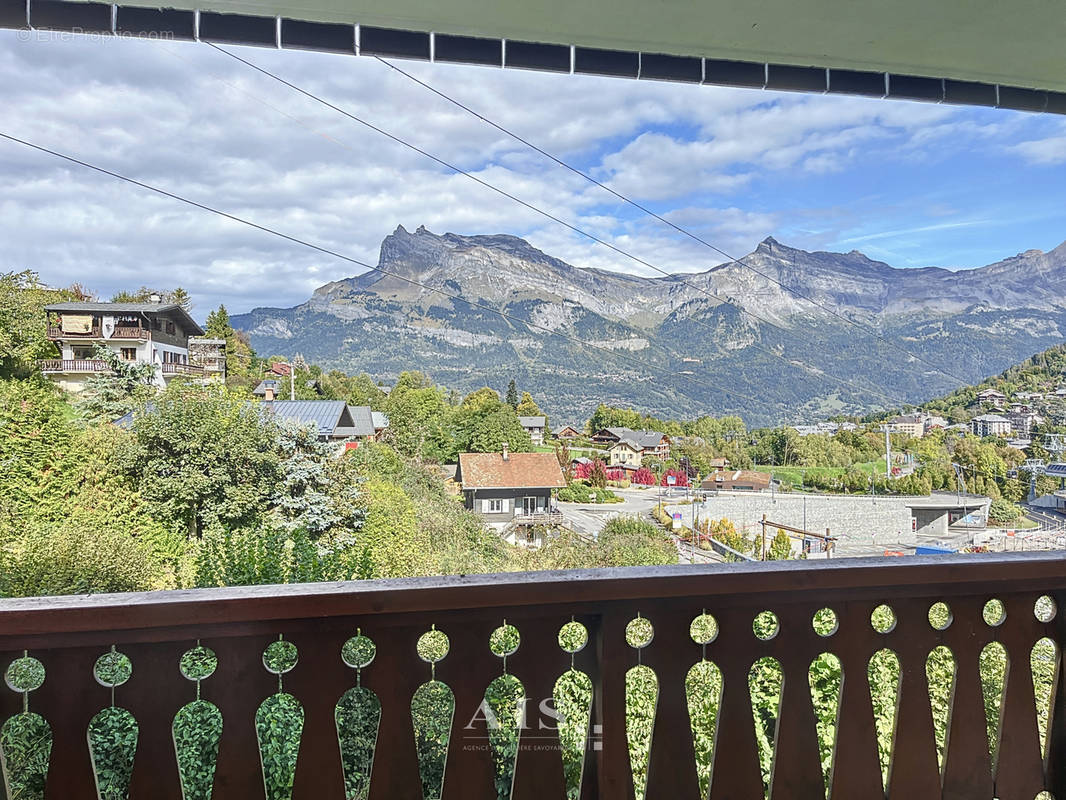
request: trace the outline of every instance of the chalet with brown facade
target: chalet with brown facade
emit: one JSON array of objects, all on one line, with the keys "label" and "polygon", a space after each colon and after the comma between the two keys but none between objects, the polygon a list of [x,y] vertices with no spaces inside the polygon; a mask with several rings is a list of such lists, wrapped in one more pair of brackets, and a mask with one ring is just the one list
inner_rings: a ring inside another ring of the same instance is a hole
[{"label": "chalet with brown facade", "polygon": [[123,303],[67,302],[45,306],[48,317],[47,334],[58,350],[58,357],[39,361],[40,370],[62,388],[75,392],[83,390],[86,379],[95,373],[108,371],[108,363],[95,357],[96,345],[111,349],[121,360],[132,363],[156,365],[157,383],[163,384],[178,375],[203,376],[205,368],[190,361],[190,337],[202,336],[205,332],[180,305],[159,303]]},{"label": "chalet with brown facade", "polygon": [[569,425],[565,425],[552,430],[552,436],[558,440],[569,440],[576,439],[581,437],[581,432],[574,427]]}]

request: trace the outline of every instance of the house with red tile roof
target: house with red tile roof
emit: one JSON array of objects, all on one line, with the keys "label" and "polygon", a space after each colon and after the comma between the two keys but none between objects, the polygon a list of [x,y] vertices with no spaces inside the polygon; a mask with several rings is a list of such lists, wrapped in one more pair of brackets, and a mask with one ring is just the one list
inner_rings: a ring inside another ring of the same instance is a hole
[{"label": "house with red tile roof", "polygon": [[555,453],[511,453],[505,445],[501,453],[461,453],[455,479],[462,487],[466,508],[477,512],[489,522],[504,523],[550,519],[554,516],[551,490],[567,486]]}]

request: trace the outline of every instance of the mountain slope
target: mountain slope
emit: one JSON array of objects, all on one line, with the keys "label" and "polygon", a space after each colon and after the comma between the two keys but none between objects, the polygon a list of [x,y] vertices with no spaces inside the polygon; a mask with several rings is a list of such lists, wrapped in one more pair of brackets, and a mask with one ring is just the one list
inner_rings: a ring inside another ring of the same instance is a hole
[{"label": "mountain slope", "polygon": [[[1066,337],[1066,242],[1051,252],[1031,251],[975,270],[898,269],[856,253],[805,252],[766,238],[741,264],[727,263],[700,273],[650,278],[573,267],[512,236],[436,235],[421,227],[412,234],[400,227],[381,244],[380,270],[321,286],[306,303],[291,309],[260,308],[232,318],[235,325],[249,331],[257,351],[292,355],[296,351],[326,366],[363,371],[387,380],[403,369],[422,369],[443,383],[465,391],[485,384],[501,388],[512,377],[544,399],[548,410],[578,419],[601,401],[635,405],[662,414],[740,413],[755,425],[923,400],[952,390],[959,382],[898,350],[901,346],[964,381],[976,381]],[[509,321],[479,304],[512,316]],[[827,376],[846,377],[851,387]]]}]

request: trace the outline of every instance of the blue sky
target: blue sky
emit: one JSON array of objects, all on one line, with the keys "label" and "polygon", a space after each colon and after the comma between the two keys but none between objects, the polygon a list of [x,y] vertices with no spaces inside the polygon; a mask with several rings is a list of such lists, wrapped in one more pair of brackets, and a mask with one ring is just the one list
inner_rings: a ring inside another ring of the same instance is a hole
[{"label": "blue sky", "polygon": [[[899,267],[984,265],[1032,248],[1047,250],[1066,240],[1066,118],[857,98],[804,95],[405,62],[398,65],[738,257],[769,235],[803,249],[856,250]],[[1,99],[5,112],[0,128],[376,264],[380,240],[398,225],[469,234],[510,232],[573,264],[649,274],[648,270],[419,157],[203,45],[44,34],[0,33]],[[222,301],[235,313],[260,305],[296,305],[320,284],[353,274],[352,267],[9,144],[0,142],[0,270],[32,268],[54,285],[79,280],[106,295],[122,287],[183,285],[193,294],[198,317]],[[624,205],[428,92],[374,59],[235,48],[241,55],[588,231],[670,272],[700,270],[721,262],[721,257]]]}]

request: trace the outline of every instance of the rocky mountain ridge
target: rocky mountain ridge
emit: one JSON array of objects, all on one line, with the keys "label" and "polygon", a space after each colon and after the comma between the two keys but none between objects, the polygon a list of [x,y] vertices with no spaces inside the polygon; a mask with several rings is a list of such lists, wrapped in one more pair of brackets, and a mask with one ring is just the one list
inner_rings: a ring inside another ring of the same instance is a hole
[{"label": "rocky mountain ridge", "polygon": [[[925,399],[954,386],[949,378],[848,324],[841,317],[866,325],[955,374],[976,381],[1066,337],[1066,243],[1048,252],[1031,250],[975,270],[897,269],[859,253],[807,252],[768,238],[742,259],[695,273],[647,277],[577,267],[546,254],[516,236],[435,234],[421,227],[411,234],[401,226],[382,242],[379,269],[320,287],[307,302],[292,309],[257,309],[233,320],[250,333],[257,351],[285,354],[297,352],[339,369],[367,371],[386,380],[405,368],[418,368],[459,389],[504,385],[512,375],[525,375],[533,385],[544,384],[549,407],[583,407],[608,398],[678,415],[744,410],[752,421],[839,410],[857,411],[886,403],[877,393],[890,391],[909,401]],[[546,331],[555,331],[620,353],[617,365],[611,359]],[[536,327],[511,322],[475,304],[497,309]],[[826,373],[866,386],[867,392],[827,378]],[[735,394],[709,389],[712,383],[729,383]],[[738,395],[761,398],[738,403]]]}]

